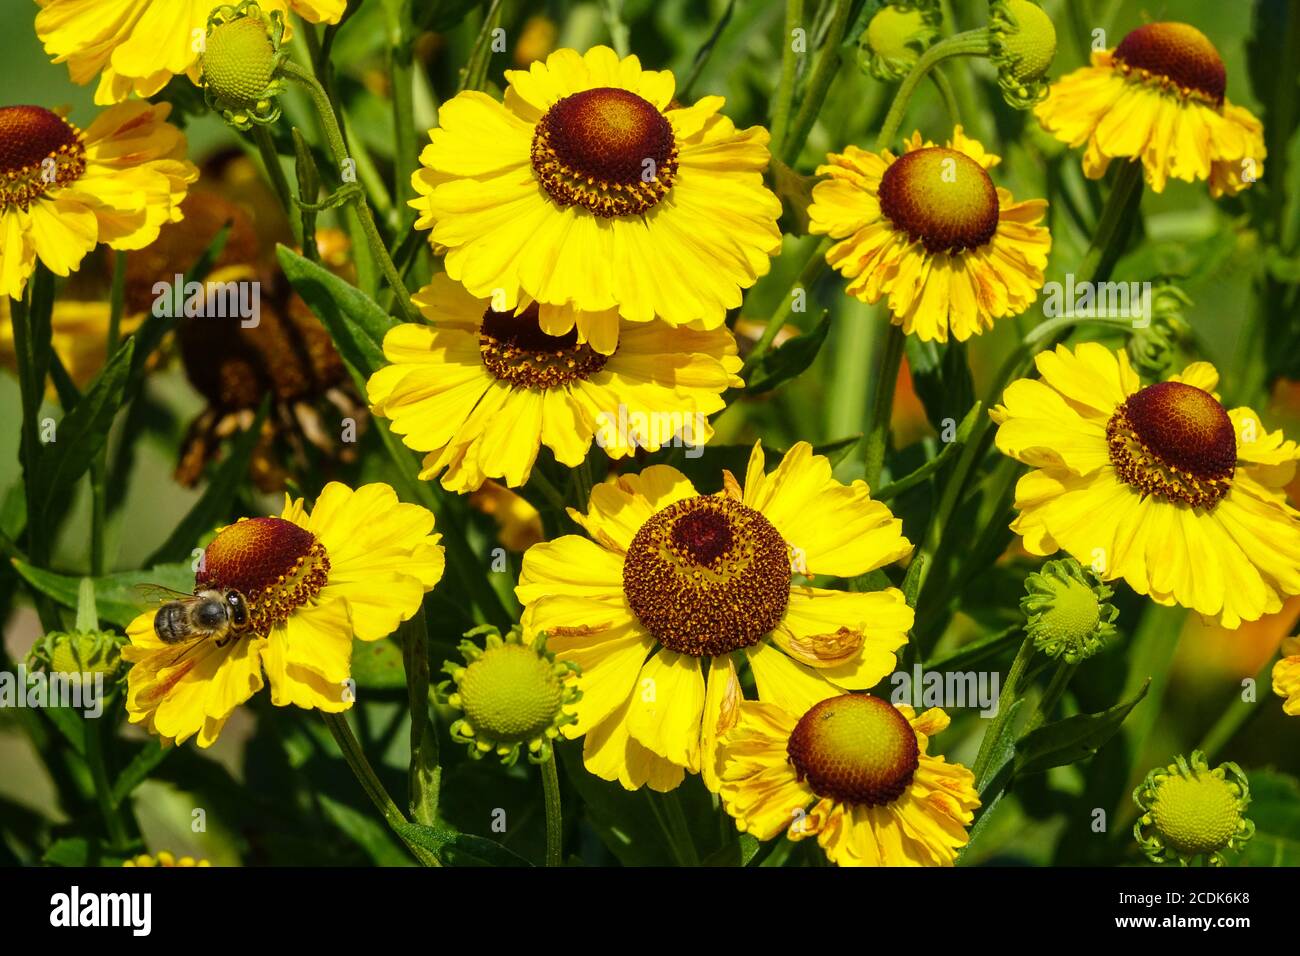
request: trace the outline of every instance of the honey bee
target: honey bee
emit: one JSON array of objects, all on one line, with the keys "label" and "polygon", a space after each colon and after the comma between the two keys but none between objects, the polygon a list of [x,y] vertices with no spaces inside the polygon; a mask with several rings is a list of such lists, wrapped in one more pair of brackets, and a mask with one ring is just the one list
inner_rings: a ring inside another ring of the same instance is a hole
[{"label": "honey bee", "polygon": [[154,631],[159,640],[166,644],[175,645],[198,640],[214,640],[217,647],[223,647],[249,630],[251,625],[247,602],[240,591],[233,589],[205,589],[189,595],[159,586],[147,586],[150,590],[172,598],[159,606],[154,619]]}]

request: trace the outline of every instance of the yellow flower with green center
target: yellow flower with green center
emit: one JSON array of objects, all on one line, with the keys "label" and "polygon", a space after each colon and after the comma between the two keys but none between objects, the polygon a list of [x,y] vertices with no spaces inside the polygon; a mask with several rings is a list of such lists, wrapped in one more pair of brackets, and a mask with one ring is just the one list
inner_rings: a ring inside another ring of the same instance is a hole
[{"label": "yellow flower with green center", "polygon": [[178,859],[170,851],[161,851],[155,856],[141,854],[123,862],[121,866],[129,868],[181,868],[210,867],[211,863],[206,859],[197,859],[191,856],[183,856]]},{"label": "yellow flower with green center", "polygon": [[[129,719],[170,742],[180,742],[197,733],[200,747],[212,745],[233,710],[270,681],[272,703],[337,713],[349,708],[355,696],[349,678],[353,636],[366,642],[384,638],[419,610],[424,596],[443,575],[444,557],[429,510],[399,501],[391,486],[375,483],[353,489],[331,481],[308,512],[302,500],[287,500],[280,516],[244,519],[221,530],[205,549],[195,580],[196,597],[142,613],[126,628],[131,644],[121,654],[129,662],[127,706]],[[239,609],[213,627],[210,618],[212,597]]]},{"label": "yellow flower with green center", "polygon": [[1076,663],[1095,654],[1115,632],[1113,623],[1119,612],[1105,600],[1114,594],[1094,573],[1083,568],[1073,559],[1046,562],[1039,571],[1028,576],[1025,583],[1027,594],[1020,602],[1027,619],[1025,629],[1038,650],[1054,658],[1062,658],[1069,663]]},{"label": "yellow flower with green center", "polygon": [[[72,82],[84,85],[98,79],[94,102],[103,105],[121,102],[131,96],[150,97],[158,93],[174,76],[186,75],[197,84],[199,77],[199,59],[210,14],[220,7],[231,7],[216,0],[37,0],[41,7],[34,25],[47,54],[57,63],[67,62]],[[338,23],[345,11],[347,0],[257,0],[264,12],[286,19],[291,11],[310,23]]]},{"label": "yellow flower with green center", "polygon": [[254,124],[268,125],[277,121],[281,113],[277,97],[283,89],[283,81],[276,78],[277,69],[286,55],[279,49],[285,30],[283,13],[277,9],[264,14],[258,2],[245,0],[236,7],[224,5],[214,10],[208,22],[205,48],[199,60],[200,80],[209,106],[221,114],[226,122],[238,129],[246,129]]},{"label": "yellow flower with green center", "polygon": [[1272,685],[1274,693],[1284,698],[1283,711],[1290,716],[1300,716],[1300,639],[1292,638],[1283,642],[1283,657],[1275,663],[1272,673]]},{"label": "yellow flower with green center", "polygon": [[912,68],[921,54],[939,37],[939,29],[942,19],[937,2],[928,1],[916,4],[892,4],[881,7],[873,17],[859,40],[859,62],[873,76],[884,81],[900,81]]},{"label": "yellow flower with green center", "polygon": [[599,45],[584,53],[562,48],[527,70],[507,70],[504,104],[478,91],[464,91],[443,105],[413,181],[419,229],[430,229],[430,242],[445,253],[446,272],[478,298],[493,299],[495,308],[512,312],[532,302],[589,313],[615,312],[628,320],[719,328],[780,250],[780,202],[762,181],[769,163],[768,132],[758,127],[740,130],[720,112],[724,99],[711,95],[685,106],[674,101],[675,80],[671,72],[643,70],[636,56],[621,58]]},{"label": "yellow flower with green center", "polygon": [[1174,764],[1152,770],[1132,795],[1142,814],[1134,826],[1134,835],[1146,856],[1155,864],[1177,860],[1184,866],[1199,856],[1215,866],[1225,865],[1225,851],[1240,849],[1254,834],[1254,823],[1244,815],[1250,801],[1248,780],[1236,763],[1226,762],[1211,771],[1203,753],[1196,751],[1188,759],[1178,755]]},{"label": "yellow flower with green center", "polygon": [[864,694],[844,694],[806,684],[791,688],[773,702],[744,701],[738,704],[738,715],[719,743],[716,758],[722,803],[741,831],[766,841],[783,832],[792,841],[815,836],[831,861],[842,866],[951,866],[968,839],[968,829],[980,804],[971,770],[928,753],[929,737],[948,727],[949,717],[937,707],[918,716],[913,708]]},{"label": "yellow flower with green center", "polygon": [[1147,23],[1130,32],[1114,49],[1092,52],[1091,63],[1054,82],[1047,98],[1034,109],[1044,129],[1072,147],[1084,147],[1082,163],[1086,177],[1102,178],[1113,159],[1141,160],[1150,188],[1161,193],[1170,177],[1188,182],[1208,180],[1212,196],[1234,195],[1263,176],[1266,153],[1261,122],[1247,110],[1232,103],[1226,96],[1227,74],[1221,57],[1211,41],[1192,25],[1174,22]]},{"label": "yellow flower with green center", "polygon": [[108,109],[83,130],[58,113],[34,105],[0,106],[0,297],[20,298],[38,259],[54,274],[64,277],[79,269],[84,258],[101,242],[116,250],[138,250],[155,241],[163,224],[181,220],[180,204],[199,170],[185,159],[186,137],[167,122],[171,106],[133,102]]},{"label": "yellow flower with green center", "polygon": [[965,340],[992,327],[995,319],[1022,313],[1037,297],[1051,244],[1049,230],[1038,225],[1047,207],[1043,199],[1016,203],[1009,192],[996,186],[987,171],[1001,161],[957,127],[946,146],[937,146],[915,133],[899,157],[887,150],[875,154],[850,145],[816,170],[826,178],[813,186],[809,231],[839,240],[827,251],[827,262],[849,280],[847,293],[871,304],[886,296],[893,323],[924,341]]},{"label": "yellow flower with green center", "polygon": [[660,322],[627,323],[613,309],[597,317],[533,302],[515,310],[498,311],[493,300],[476,298],[443,272],[412,299],[430,323],[397,325],[385,335],[384,352],[390,363],[371,377],[366,388],[373,412],[392,421],[392,429],[409,447],[425,453],[421,479],[441,478],[442,487],[458,492],[474,491],[492,478],[514,488],[526,484],[541,446],[548,446],[560,463],[573,468],[582,463],[595,441],[610,458],[629,457],[641,448],[653,451],[675,440],[702,446],[714,434],[706,416],[724,408],[723,391],[743,385],[735,340],[728,329],[698,330]]},{"label": "yellow flower with green center", "polygon": [[763,701],[778,701],[802,687],[827,695],[873,686],[892,670],[915,616],[900,591],[850,592],[810,586],[812,575],[852,578],[898,561],[912,552],[899,522],[860,480],[846,486],[833,478],[829,461],[799,442],[769,475],[762,447],[755,445],[743,484],[724,471],[721,492],[703,495],[677,470],[661,464],[595,487],[586,513],[569,512],[590,537],[567,535],[527,550],[516,594],[525,607],[522,620],[525,637],[545,632],[557,659],[578,665],[581,675],[570,678],[584,695],[574,708],[578,720],[562,728],[566,738],[584,737],[584,762],[590,772],[634,790],[645,785],[662,792],[679,786],[686,772],[701,773],[706,786],[717,789],[714,755],[719,735],[734,722],[741,695],[740,669],[748,664]]},{"label": "yellow flower with green center", "polygon": [[1195,362],[1167,381],[1144,386],[1123,352],[1089,342],[1072,349],[1062,346],[1035,357],[1040,378],[1013,381],[990,413],[998,428],[995,441],[1000,451],[1032,467],[1016,486],[1017,518],[1012,524],[1029,553],[1046,556],[1063,549],[1106,581],[1121,579],[1159,604],[1188,607],[1232,629],[1280,609],[1285,596],[1300,594],[1300,514],[1286,502],[1284,489],[1295,474],[1300,448],[1278,432],[1269,432],[1251,408],[1224,409],[1215,393],[1219,374],[1209,363]]},{"label": "yellow flower with green center", "polygon": [[1034,0],[992,0],[989,30],[992,59],[999,71],[998,80],[1006,101],[1017,108],[1026,109],[1047,95],[1047,87],[1043,80],[1054,58],[1056,50],[1056,32],[1051,19]]},{"label": "yellow flower with green center", "polygon": [[569,708],[581,698],[581,691],[565,679],[579,670],[572,662],[556,662],[555,655],[547,651],[545,634],[539,634],[530,642],[524,641],[518,628],[514,628],[503,638],[497,629],[489,625],[469,632],[467,638],[486,635],[483,649],[469,639],[459,645],[465,663],[445,662],[443,669],[452,678],[438,686],[438,695],[464,715],[449,727],[453,740],[469,745],[471,755],[477,758],[494,751],[506,765],[514,764],[523,748],[532,762],[541,763],[552,758],[552,741],[559,736],[561,728],[577,719]]}]

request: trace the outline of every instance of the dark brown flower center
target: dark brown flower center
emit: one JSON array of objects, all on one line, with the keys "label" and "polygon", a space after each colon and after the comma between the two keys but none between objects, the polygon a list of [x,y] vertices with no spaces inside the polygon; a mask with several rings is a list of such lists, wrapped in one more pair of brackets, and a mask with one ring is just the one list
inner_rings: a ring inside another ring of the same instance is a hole
[{"label": "dark brown flower center", "polygon": [[882,212],[896,227],[924,245],[930,253],[957,252],[987,244],[996,233],[999,217],[999,205],[996,189],[984,168],[964,153],[943,147],[928,147],[903,154],[888,167],[881,179],[878,196]]},{"label": "dark brown flower center", "polygon": [[624,592],[630,607],[645,628],[668,649],[693,656],[716,656],[754,645],[780,622],[788,605],[791,570],[787,545],[771,523],[760,513],[724,496],[702,496],[682,500],[654,514],[638,531],[628,548],[623,571]]},{"label": "dark brown flower center", "polygon": [[534,303],[520,313],[498,312],[489,308],[484,314],[479,337],[481,354],[485,366],[494,377],[517,387],[546,389],[558,387],[573,381],[587,379],[602,369],[609,358],[584,343],[578,343],[576,326],[561,336],[550,335],[540,328],[538,304]]},{"label": "dark brown flower center", "polygon": [[254,631],[265,633],[317,595],[328,579],[330,563],[324,547],[312,533],[288,520],[275,517],[263,517],[240,521],[223,529],[206,548],[196,579],[196,591],[208,588],[239,590],[246,598]]},{"label": "dark brown flower center", "polygon": [[1144,25],[1130,32],[1115,49],[1113,58],[1125,72],[1137,72],[1141,79],[1153,79],[1166,86],[1172,86],[1185,96],[1195,96],[1219,106],[1223,103],[1226,86],[1226,74],[1223,62],[1217,50],[1208,38],[1193,26],[1175,22],[1159,22]]},{"label": "dark brown flower center", "polygon": [[1209,392],[1178,382],[1163,382],[1139,390],[1118,407],[1107,426],[1109,454],[1120,478],[1143,492],[1196,507],[1211,507],[1227,494],[1236,466],[1236,439],[1233,424],[1220,403]]},{"label": "dark brown flower center", "polygon": [[50,189],[77,180],[85,170],[85,153],[80,132],[76,127],[54,112],[37,106],[14,106],[0,108],[0,209],[15,206],[26,209],[31,202],[44,196]]},{"label": "dark brown flower center", "polygon": [[577,204],[604,218],[641,214],[661,200],[671,187],[677,171],[677,146],[670,122],[653,104],[625,89],[602,87],[575,93],[556,102],[537,123],[532,146],[532,166],[541,186],[561,206]]},{"label": "dark brown flower center", "polygon": [[799,780],[804,781],[819,796],[857,805],[880,806],[896,800],[911,782],[919,765],[918,739],[907,718],[888,702],[866,694],[851,694],[825,700],[813,706],[798,722],[788,741],[787,754]]}]

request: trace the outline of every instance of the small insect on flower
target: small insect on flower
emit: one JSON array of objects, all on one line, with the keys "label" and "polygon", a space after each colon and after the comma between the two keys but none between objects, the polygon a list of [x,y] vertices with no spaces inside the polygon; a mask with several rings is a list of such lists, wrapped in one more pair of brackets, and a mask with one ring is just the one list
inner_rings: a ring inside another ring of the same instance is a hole
[{"label": "small insect on flower", "polygon": [[154,630],[159,639],[167,644],[177,644],[196,639],[211,639],[219,648],[250,630],[250,620],[246,601],[239,591],[232,589],[219,590],[205,589],[190,596],[155,585],[144,585],[143,588],[151,588],[174,594],[174,599],[167,601],[157,611],[154,622]]}]

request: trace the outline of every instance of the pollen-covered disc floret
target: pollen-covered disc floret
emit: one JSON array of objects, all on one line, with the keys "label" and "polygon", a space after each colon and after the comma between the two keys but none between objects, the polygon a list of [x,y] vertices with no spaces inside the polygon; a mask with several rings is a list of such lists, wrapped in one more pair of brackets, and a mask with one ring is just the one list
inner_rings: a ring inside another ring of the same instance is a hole
[{"label": "pollen-covered disc floret", "polygon": [[887,701],[866,694],[849,694],[818,702],[801,717],[789,739],[788,756],[799,780],[804,782],[819,796],[851,804],[873,807],[887,804],[897,799],[911,782],[919,764],[918,739],[907,718]]},{"label": "pollen-covered disc floret", "polygon": [[1254,823],[1243,815],[1251,800],[1247,778],[1235,763],[1227,762],[1211,771],[1203,753],[1195,751],[1189,759],[1179,756],[1169,766],[1152,770],[1132,796],[1143,814],[1134,825],[1134,835],[1146,856],[1154,863],[1177,861],[1185,865],[1197,857],[1205,857],[1209,863],[1221,867],[1225,862],[1224,851],[1238,850],[1254,835]]},{"label": "pollen-covered disc floret", "polygon": [[629,545],[623,568],[623,588],[628,604],[642,625],[661,643],[672,651],[697,657],[721,655],[755,645],[781,621],[789,601],[791,565],[787,544],[766,516],[730,498],[720,495],[687,498],[657,512],[639,529]]},{"label": "pollen-covered disc floret", "polygon": [[1144,493],[1202,508],[1211,508],[1228,493],[1237,463],[1236,434],[1230,417],[1214,396],[1195,386],[1171,381],[1148,386],[1131,395],[1112,415],[1106,430],[1110,458],[1120,478]]},{"label": "pollen-covered disc floret", "polygon": [[1038,650],[1054,658],[1062,658],[1069,663],[1076,663],[1095,654],[1115,632],[1114,621],[1118,615],[1117,609],[1106,601],[1114,593],[1093,571],[1084,568],[1072,558],[1046,562],[1039,571],[1027,577],[1025,583],[1026,594],[1019,604],[1026,617],[1026,632]]},{"label": "pollen-covered disc floret", "polygon": [[210,106],[235,128],[246,129],[255,124],[265,125],[277,121],[281,111],[276,98],[284,86],[275,76],[284,56],[279,50],[285,29],[283,13],[277,9],[265,14],[257,3],[245,0],[237,6],[223,5],[213,10],[208,22],[204,51],[200,59],[201,83]]},{"label": "pollen-covered disc floret", "polygon": [[1196,98],[1217,107],[1223,105],[1226,88],[1226,72],[1222,59],[1212,42],[1200,31],[1189,24],[1174,22],[1159,22],[1144,25],[1130,32],[1114,50],[1113,57],[1117,67],[1127,76],[1151,83],[1182,96]]},{"label": "pollen-covered disc floret", "polygon": [[50,189],[73,182],[85,172],[85,152],[80,129],[61,116],[43,107],[23,105],[0,108],[0,213],[11,206],[26,210],[31,202],[44,196]]},{"label": "pollen-covered disc floret", "polygon": [[468,745],[471,755],[477,758],[494,751],[508,765],[513,764],[525,747],[531,762],[540,763],[552,758],[552,742],[559,734],[560,728],[576,719],[566,708],[580,700],[581,693],[568,677],[578,672],[576,664],[556,662],[554,655],[546,650],[544,634],[525,644],[517,627],[503,637],[492,625],[470,631],[465,637],[487,636],[482,649],[472,640],[462,641],[459,648],[466,663],[446,662],[443,669],[451,678],[438,686],[439,696],[450,706],[464,712],[450,727],[452,739]]},{"label": "pollen-covered disc floret", "polygon": [[240,521],[223,529],[206,548],[196,579],[196,592],[207,588],[234,589],[242,594],[247,604],[253,632],[264,635],[317,595],[328,581],[330,562],[324,546],[310,531],[290,521],[275,517],[260,517]]},{"label": "pollen-covered disc floret", "polygon": [[566,334],[555,336],[542,331],[539,322],[539,306],[534,303],[517,315],[488,309],[484,315],[479,335],[480,350],[485,367],[496,379],[517,387],[546,389],[561,386],[577,380],[585,380],[602,369],[610,357],[595,351],[588,343],[579,343],[577,325]]},{"label": "pollen-covered disc floret", "polygon": [[983,246],[992,239],[998,227],[999,205],[996,189],[984,168],[964,152],[946,147],[932,146],[905,153],[889,166],[880,180],[879,199],[881,211],[893,224],[932,253],[955,252]]},{"label": "pollen-covered disc floret", "polygon": [[531,155],[533,172],[545,191],[561,206],[577,204],[604,218],[639,215],[656,205],[670,190],[677,172],[677,146],[671,123],[652,103],[628,89],[599,87],[570,94],[552,105],[537,124],[533,137]]}]

